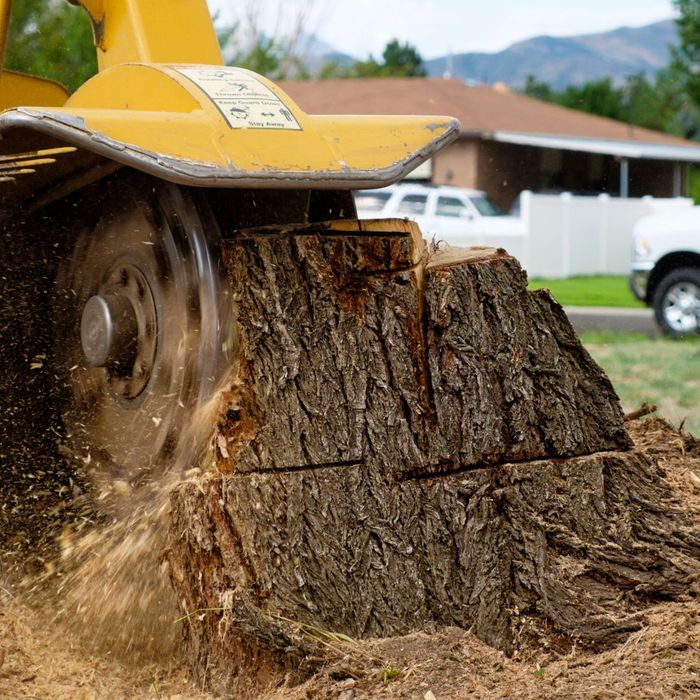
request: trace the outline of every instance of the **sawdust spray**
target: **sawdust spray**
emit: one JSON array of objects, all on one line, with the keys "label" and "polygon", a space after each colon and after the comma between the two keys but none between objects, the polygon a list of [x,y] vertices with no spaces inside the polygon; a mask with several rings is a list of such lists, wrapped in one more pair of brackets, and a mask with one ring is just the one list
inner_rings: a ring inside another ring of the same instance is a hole
[{"label": "sawdust spray", "polygon": [[[177,663],[180,659],[181,623],[176,599],[169,580],[168,566],[164,556],[169,522],[169,495],[172,489],[192,472],[199,473],[212,465],[213,451],[210,438],[209,445],[192,470],[184,471],[194,463],[176,463],[159,479],[140,485],[132,491],[125,483],[112,483],[87,499],[81,515],[65,527],[58,537],[59,551],[58,560],[49,563],[43,580],[32,579],[30,594],[45,600],[48,593],[60,629],[68,629],[87,650],[117,658],[124,664]],[[219,411],[221,391],[193,414],[187,428],[210,436]],[[99,504],[108,504],[100,511]]]}]

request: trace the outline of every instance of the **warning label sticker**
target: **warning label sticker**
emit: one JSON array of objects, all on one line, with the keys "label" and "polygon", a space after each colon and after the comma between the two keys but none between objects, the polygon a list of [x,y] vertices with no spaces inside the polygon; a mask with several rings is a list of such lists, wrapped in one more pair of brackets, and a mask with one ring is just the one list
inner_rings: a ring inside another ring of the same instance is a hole
[{"label": "warning label sticker", "polygon": [[178,67],[174,69],[196,84],[214,103],[232,128],[281,129],[302,130],[292,112],[278,96],[254,76],[239,68],[223,67]]}]

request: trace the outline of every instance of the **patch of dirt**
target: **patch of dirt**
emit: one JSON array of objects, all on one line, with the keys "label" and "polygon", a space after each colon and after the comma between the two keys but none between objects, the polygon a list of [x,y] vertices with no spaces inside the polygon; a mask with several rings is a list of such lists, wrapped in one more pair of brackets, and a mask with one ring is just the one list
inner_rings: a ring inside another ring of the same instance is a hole
[{"label": "patch of dirt", "polygon": [[695,601],[658,605],[648,615],[648,624],[616,649],[596,654],[575,649],[564,657],[544,650],[533,650],[517,659],[510,659],[462,630],[453,628],[362,644],[364,663],[347,660],[338,662],[296,689],[276,691],[268,695],[269,700],[392,698],[423,698],[427,700],[449,698],[478,698],[482,700],[513,698],[531,700],[544,698],[612,700],[618,698],[696,698],[700,696],[700,611]]},{"label": "patch of dirt", "polygon": [[[617,647],[596,654],[576,647],[563,654],[541,643],[529,646],[510,659],[463,630],[454,628],[432,630],[396,638],[358,642],[340,636],[327,638],[328,659],[317,674],[301,684],[293,686],[291,678],[255,696],[267,700],[304,700],[386,698],[450,699],[543,698],[613,700],[620,698],[700,698],[700,608],[697,590],[689,590],[687,599],[677,602],[659,602],[645,612],[645,626]],[[165,653],[144,663],[141,658],[130,658],[128,649],[113,657],[109,650],[93,651],[83,643],[91,630],[77,630],[56,615],[62,601],[46,599],[28,605],[23,587],[0,577],[0,698],[48,699],[145,698],[211,700],[214,696],[198,691],[188,680],[183,666],[173,653]],[[693,521],[700,525],[700,441],[657,417],[628,423],[634,441],[657,459]],[[120,618],[111,611],[101,623],[102,635],[113,626],[115,640],[122,632]]]},{"label": "patch of dirt", "polygon": [[[213,697],[199,692],[188,680],[183,666],[169,663],[166,659],[150,665],[130,665],[128,658],[112,659],[107,655],[92,654],[85,650],[80,639],[71,634],[55,620],[55,611],[49,606],[30,606],[15,598],[12,590],[0,584],[0,698],[35,700],[76,700],[163,699],[207,699]],[[119,624],[116,620],[113,625],[117,634]]]}]

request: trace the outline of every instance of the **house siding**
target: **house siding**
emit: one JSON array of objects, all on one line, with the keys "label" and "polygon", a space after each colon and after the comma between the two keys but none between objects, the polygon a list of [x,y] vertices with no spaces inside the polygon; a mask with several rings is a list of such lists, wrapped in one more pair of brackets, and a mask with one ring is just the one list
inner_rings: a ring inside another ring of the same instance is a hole
[{"label": "house siding", "polygon": [[478,180],[478,155],[480,142],[476,139],[459,139],[451,145],[440,151],[433,158],[433,170],[432,183],[440,185],[449,185],[476,189]]},{"label": "house siding", "polygon": [[[509,209],[522,190],[549,192],[569,191],[578,194],[606,192],[614,196],[619,195],[620,175],[620,162],[611,156],[515,145],[473,138],[461,138],[434,156],[432,182],[483,190],[505,210]],[[631,159],[629,166],[629,197],[639,197],[649,195],[656,197],[673,197],[673,163],[665,161]],[[687,179],[687,167],[682,165],[682,193]]]}]

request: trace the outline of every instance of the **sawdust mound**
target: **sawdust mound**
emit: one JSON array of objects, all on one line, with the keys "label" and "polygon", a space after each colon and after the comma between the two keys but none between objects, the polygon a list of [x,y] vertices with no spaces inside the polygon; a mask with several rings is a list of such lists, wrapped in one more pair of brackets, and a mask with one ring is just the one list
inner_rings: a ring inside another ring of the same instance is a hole
[{"label": "sawdust mound", "polygon": [[[326,652],[319,671],[300,685],[295,678],[270,676],[252,696],[272,700],[394,698],[484,698],[585,698],[604,700],[619,698],[700,698],[700,610],[698,585],[688,590],[687,599],[674,602],[650,601],[643,627],[618,646],[599,653],[562,643],[544,630],[512,659],[476,639],[470,632],[454,628],[425,631],[402,637],[362,642],[318,630],[304,631],[321,639]],[[15,583],[0,580],[0,697],[15,698],[213,698],[196,690],[186,678],[182,666],[167,655],[139,665],[101,653],[87,651],[78,634],[68,632],[49,601],[27,605]],[[700,526],[700,441],[660,419],[653,418],[628,425],[635,443],[656,458],[690,518]],[[115,633],[120,623],[114,619]]]}]

